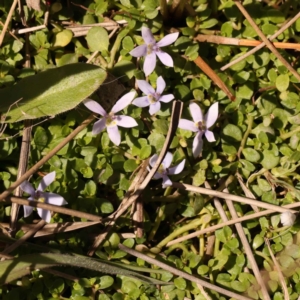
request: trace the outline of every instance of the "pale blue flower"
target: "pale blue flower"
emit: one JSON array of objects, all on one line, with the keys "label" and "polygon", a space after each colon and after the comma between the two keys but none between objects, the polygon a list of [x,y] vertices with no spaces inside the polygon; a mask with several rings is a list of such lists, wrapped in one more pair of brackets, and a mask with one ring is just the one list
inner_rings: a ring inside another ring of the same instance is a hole
[{"label": "pale blue flower", "polygon": [[143,107],[150,106],[149,111],[150,115],[152,115],[156,113],[160,110],[161,106],[161,102],[167,103],[174,99],[174,95],[173,94],[163,95],[162,94],[165,88],[166,84],[163,78],[161,76],[157,78],[157,84],[156,92],[154,89],[149,83],[144,80],[137,80],[137,83],[139,88],[146,96],[139,97],[135,99],[132,103],[137,106],[139,107]]},{"label": "pale blue flower", "polygon": [[[36,201],[49,204],[61,206],[67,204],[63,197],[57,194],[53,193],[43,192],[55,179],[56,173],[54,171],[44,176],[36,191],[33,187],[28,181],[24,181],[19,187],[24,191],[31,196],[27,199],[32,201]],[[42,219],[49,223],[51,219],[51,215],[50,211],[41,208],[37,208],[37,212]],[[33,207],[24,205],[24,217],[28,217],[33,211]]]},{"label": "pale blue flower", "polygon": [[193,141],[193,153],[194,157],[198,157],[202,150],[203,146],[203,141],[202,137],[204,133],[209,142],[214,142],[215,138],[213,132],[208,129],[216,122],[218,115],[218,102],[215,102],[209,109],[207,113],[204,118],[201,110],[199,106],[195,103],[191,103],[189,106],[190,110],[193,120],[193,122],[185,119],[180,119],[178,127],[187,130],[192,131],[197,133]]},{"label": "pale blue flower", "polygon": [[135,96],[135,92],[129,92],[119,99],[115,104],[112,109],[110,113],[107,113],[99,103],[95,101],[90,99],[86,99],[83,103],[88,109],[104,117],[99,120],[100,121],[95,122],[93,128],[92,133],[97,134],[107,128],[108,135],[110,139],[114,144],[118,146],[121,142],[121,138],[120,134],[118,130],[118,126],[129,128],[134,127],[138,125],[136,121],[132,117],[120,115],[114,115],[129,105]]},{"label": "pale blue flower", "polygon": [[131,51],[130,50],[130,55],[136,57],[140,57],[145,56],[145,59],[143,67],[144,72],[146,76],[152,73],[155,68],[156,64],[156,55],[165,66],[173,67],[173,60],[171,56],[165,52],[160,49],[160,48],[171,44],[175,42],[179,35],[179,32],[175,33],[169,34],[164,37],[158,42],[156,42],[150,29],[146,27],[142,27],[142,36],[145,42],[145,44],[137,47]]},{"label": "pale blue flower", "polygon": [[[173,157],[172,153],[168,152],[167,152],[165,157],[156,173],[155,173],[153,177],[154,179],[158,179],[162,178],[163,182],[162,184],[163,188],[165,188],[172,185],[172,181],[169,179],[168,175],[172,175],[179,174],[184,169],[185,163],[185,159],[179,164],[176,166],[170,168],[170,166],[172,162]],[[158,159],[158,155],[156,154],[150,158],[149,163],[151,167],[153,167]]]}]

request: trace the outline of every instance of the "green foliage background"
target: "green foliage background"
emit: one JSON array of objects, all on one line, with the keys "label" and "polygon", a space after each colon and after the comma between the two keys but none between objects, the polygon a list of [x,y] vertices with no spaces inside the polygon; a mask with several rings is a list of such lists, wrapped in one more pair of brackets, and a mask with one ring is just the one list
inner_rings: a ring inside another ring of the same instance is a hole
[{"label": "green foliage background", "polygon": [[[299,82],[268,48],[264,48],[221,73],[222,66],[249,51],[249,47],[200,43],[193,39],[199,34],[259,40],[256,32],[231,0],[197,0],[189,2],[194,14],[169,9],[169,16],[164,19],[158,7],[163,5],[156,0],[84,1],[41,3],[41,11],[34,11],[23,4],[24,14],[28,27],[44,24],[45,12],[49,8],[50,16],[48,26],[44,29],[15,37],[7,34],[0,50],[0,86],[4,89],[12,86],[23,78],[57,67],[73,63],[85,63],[95,51],[100,51],[91,64],[99,66],[119,79],[127,91],[135,87],[135,79],[143,79],[142,60],[137,61],[128,53],[137,45],[142,45],[141,26],[148,26],[158,39],[175,29],[181,33],[174,45],[164,48],[174,59],[174,68],[167,68],[158,61],[155,72],[149,76],[149,82],[155,87],[157,77],[162,75],[167,84],[165,92],[184,102],[183,118],[191,119],[187,105],[195,100],[205,112],[213,102],[219,102],[220,114],[213,131],[216,138],[214,143],[204,142],[202,157],[194,159],[191,152],[193,136],[191,132],[178,129],[170,147],[174,165],[187,158],[186,167],[181,174],[173,176],[171,180],[201,186],[207,181],[216,190],[225,180],[229,181],[228,189],[231,194],[245,195],[238,178],[242,180],[257,199],[279,206],[299,201],[300,115]],[[133,171],[146,159],[161,151],[168,130],[172,104],[163,104],[161,111],[154,116],[150,116],[147,110],[130,105],[123,113],[136,119],[138,127],[125,130],[121,128],[122,143],[118,148],[110,142],[106,131],[96,136],[91,133],[92,125],[85,129],[43,166],[30,180],[37,186],[41,174],[56,171],[56,180],[48,190],[62,195],[68,202],[69,208],[105,217],[118,207],[130,184]],[[161,274],[151,273],[152,278],[175,284],[158,287],[121,275],[100,274],[90,270],[66,267],[62,270],[79,279],[78,281],[62,278],[37,270],[0,288],[2,299],[96,299],[100,300],[139,299],[205,299],[195,284],[166,272]],[[244,294],[253,299],[263,299],[260,290],[238,237],[233,235],[234,228],[225,227],[215,232],[214,252],[209,255],[204,251],[210,234],[160,250],[166,260],[180,269],[196,275],[234,292]],[[162,190],[161,181],[153,180],[143,193],[144,213],[144,237],[121,239],[122,243],[131,248],[144,244],[149,250],[173,232],[208,214],[210,220],[195,224],[193,230],[219,223],[220,217],[209,197],[173,189]],[[300,292],[299,236],[297,223],[284,235],[276,237],[281,229],[279,214],[243,222],[244,230],[268,287],[271,299],[284,299],[279,279],[263,237],[274,237],[271,247],[281,265],[291,299],[297,299]],[[30,166],[43,157],[89,115],[85,106],[76,104],[76,108],[32,127]],[[12,253],[18,255],[55,251],[86,255],[95,235],[105,229],[101,224],[68,233],[60,233],[50,237],[36,238]],[[244,0],[243,5],[266,36],[273,34],[300,9],[299,1],[258,1]],[[4,191],[16,180],[23,122],[8,123],[0,141],[0,190]],[[117,247],[120,241],[120,234],[134,231],[129,212],[119,219],[108,242],[95,252],[98,258],[156,269],[144,260],[131,258]],[[109,31],[101,27],[92,27],[85,36],[75,37],[68,26],[74,23],[83,25],[106,22],[108,18],[115,21],[126,20],[127,26],[122,26],[109,38]],[[233,103],[193,62],[199,55],[204,59],[237,97]],[[299,42],[300,23],[300,19],[276,38],[278,42]],[[300,74],[299,53],[293,49],[279,51]],[[12,1],[0,1],[0,19],[4,24]],[[0,222],[8,222],[11,206],[0,204]],[[9,30],[23,27],[20,13],[16,9]],[[55,214],[52,223],[83,221],[73,217]],[[234,204],[239,216],[254,212],[248,205]],[[25,67],[25,41],[28,37],[31,68]],[[20,224],[31,224],[37,215],[24,219],[21,212]],[[229,299],[213,291],[207,291],[212,299]],[[1,113],[7,113],[2,102],[3,93],[0,100]],[[102,101],[96,92],[91,98]],[[25,233],[19,229],[16,239]]]}]

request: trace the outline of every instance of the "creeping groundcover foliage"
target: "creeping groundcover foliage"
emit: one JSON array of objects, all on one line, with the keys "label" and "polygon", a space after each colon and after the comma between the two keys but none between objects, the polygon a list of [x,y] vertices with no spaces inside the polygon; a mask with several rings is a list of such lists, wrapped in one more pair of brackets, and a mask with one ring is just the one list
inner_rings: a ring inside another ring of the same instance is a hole
[{"label": "creeping groundcover foliage", "polygon": [[275,300],[300,299],[300,230],[298,214],[300,203],[300,12],[300,1],[210,0],[181,1],[143,0],[38,1],[0,1],[0,242],[0,299],[143,300],[206,300],[248,299]]}]

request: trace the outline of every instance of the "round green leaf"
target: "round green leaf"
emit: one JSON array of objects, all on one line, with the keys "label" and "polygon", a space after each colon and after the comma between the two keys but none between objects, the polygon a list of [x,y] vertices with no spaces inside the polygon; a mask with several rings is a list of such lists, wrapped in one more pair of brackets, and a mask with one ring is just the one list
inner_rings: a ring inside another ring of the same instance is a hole
[{"label": "round green leaf", "polygon": [[263,153],[263,160],[261,162],[262,166],[266,169],[271,169],[277,166],[279,162],[280,158],[279,157],[274,155],[273,151],[268,150],[264,150]]},{"label": "round green leaf", "polygon": [[242,140],[242,132],[238,126],[231,124],[227,124],[223,129],[223,133],[222,137],[225,141],[229,143],[232,142],[238,142]]},{"label": "round green leaf", "polygon": [[73,32],[70,30],[65,29],[65,30],[59,32],[54,34],[52,44],[53,47],[64,47],[68,45],[71,41],[73,37]]},{"label": "round green leaf", "polygon": [[260,159],[260,155],[255,149],[251,148],[244,148],[242,151],[242,152],[245,157],[247,161],[254,162],[258,162]]},{"label": "round green leaf", "polygon": [[288,89],[289,85],[289,75],[287,74],[281,74],[283,75],[279,75],[276,79],[275,84],[277,89],[281,92],[286,91]]},{"label": "round green leaf", "polygon": [[89,48],[92,52],[97,51],[101,51],[108,50],[109,43],[109,39],[107,31],[102,27],[92,27],[88,32],[86,38]]}]

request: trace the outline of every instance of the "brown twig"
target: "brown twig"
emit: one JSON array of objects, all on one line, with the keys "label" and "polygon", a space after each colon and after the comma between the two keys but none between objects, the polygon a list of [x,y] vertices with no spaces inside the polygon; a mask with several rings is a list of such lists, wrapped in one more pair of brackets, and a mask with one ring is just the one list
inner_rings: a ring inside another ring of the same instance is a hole
[{"label": "brown twig", "polygon": [[12,16],[18,2],[18,0],[14,0],[14,1],[7,16],[6,20],[1,32],[0,37],[0,47],[1,47],[9,24],[11,20]]},{"label": "brown twig", "polygon": [[217,291],[217,292],[227,296],[230,297],[241,300],[251,300],[251,299],[242,295],[234,293],[212,284],[206,281],[199,279],[199,278],[185,272],[177,269],[171,266],[153,258],[148,256],[147,255],[137,251],[129,248],[121,244],[119,244],[119,248],[129,254],[139,258],[149,263],[157,266],[161,268],[182,278],[184,278],[211,290]]},{"label": "brown twig", "polygon": [[1,255],[6,254],[8,254],[13,251],[26,241],[28,239],[31,237],[42,228],[44,227],[46,223],[44,220],[40,220],[39,223],[35,224],[35,226],[28,231],[19,239],[8,247],[1,253],[0,253]]},{"label": "brown twig", "polygon": [[[239,62],[243,60],[247,57],[261,49],[266,45],[263,41],[262,43],[249,51],[243,55],[237,58],[236,60],[232,61],[224,66],[219,70],[224,71],[226,70],[226,69]],[[278,36],[296,21],[300,16],[300,12],[285,24],[274,34],[268,39],[272,40],[274,39]]]},{"label": "brown twig", "polygon": [[50,204],[38,202],[39,201],[31,201],[26,199],[14,197],[12,196],[7,196],[6,199],[2,200],[3,202],[7,202],[16,203],[20,205],[25,205],[30,206],[36,208],[40,208],[58,213],[69,215],[74,217],[83,218],[91,221],[102,222],[102,217],[95,215],[71,209]]},{"label": "brown twig", "polygon": [[[248,198],[239,196],[210,189],[208,189],[191,185],[180,183],[173,182],[172,185],[175,188],[182,189],[188,191],[194,192],[207,195],[214,196],[219,197],[217,198],[227,199],[238,202],[251,205],[255,205],[259,207],[272,210],[275,212],[279,212],[281,213],[287,211],[288,209],[275,205],[260,201],[255,200]],[[294,213],[297,211],[289,210],[290,211]]]},{"label": "brown twig", "polygon": [[[140,184],[136,186],[134,191],[132,195],[127,199],[125,204],[123,201],[118,210],[108,217],[113,221],[109,222],[113,225],[117,218],[118,218],[125,212],[140,195],[146,187],[159,167],[166,154],[167,151],[172,141],[174,135],[178,126],[179,120],[181,115],[183,103],[177,100],[173,102],[172,113],[170,125],[168,133],[165,142],[158,158],[155,164],[146,177]],[[103,239],[103,237],[101,234],[95,241],[88,253],[89,256],[92,256],[94,254],[95,250],[100,244]]]},{"label": "brown twig", "polygon": [[[257,281],[260,285],[262,294],[264,300],[269,300],[271,299],[268,292],[266,285],[265,285],[259,269],[255,259],[251,248],[249,244],[241,223],[235,223],[235,225],[236,229],[241,241],[248,260],[249,260],[250,263],[254,274]],[[238,217],[237,213],[231,200],[226,200],[226,203],[228,207],[233,220],[237,219]]]},{"label": "brown twig", "polygon": [[194,62],[210,79],[227,95],[231,101],[234,101],[235,100],[235,96],[233,95],[225,84],[220,78],[210,67],[199,55],[194,61]]},{"label": "brown twig", "polygon": [[[236,223],[240,223],[247,220],[256,219],[263,216],[274,213],[274,211],[272,210],[264,210],[266,211],[261,211],[257,213],[252,213],[254,214],[244,216],[233,220],[230,220],[227,222],[222,223],[196,231],[192,233],[179,238],[175,239],[171,241],[166,244],[167,247],[171,246],[174,244],[182,242],[206,233],[217,231],[215,230],[225,227],[223,226],[228,226],[232,225]],[[299,202],[295,203],[294,203],[283,206],[283,208],[289,209],[299,207],[300,203]],[[159,246],[165,242],[161,241],[158,245]]]},{"label": "brown twig", "polygon": [[300,76],[297,72],[283,57],[278,51],[275,47],[266,37],[253,20],[244,7],[238,0],[234,0],[234,1],[236,5],[248,21],[252,27],[257,33],[266,45],[290,72],[294,75],[296,79],[300,82]]},{"label": "brown twig", "polygon": [[26,180],[32,175],[52,157],[67,144],[82,130],[86,127],[95,119],[94,115],[90,115],[86,120],[73,131],[62,141],[38,162],[32,167],[23,175],[18,179],[6,190],[0,194],[0,202],[2,199],[2,201],[12,193],[20,184]]},{"label": "brown twig", "polygon": [[[227,45],[241,46],[245,46],[254,47],[262,44],[263,42],[256,40],[243,39],[226,37],[213,35],[205,35],[199,34],[193,39],[200,42],[204,42],[211,43]],[[289,49],[300,50],[300,44],[296,43],[275,42],[273,43],[276,48],[285,49]]]}]

